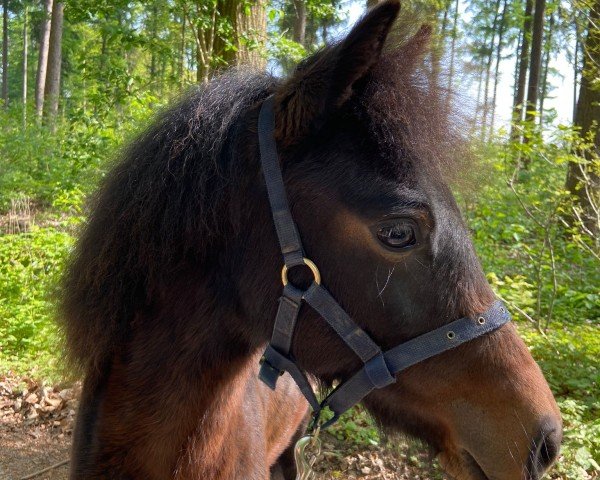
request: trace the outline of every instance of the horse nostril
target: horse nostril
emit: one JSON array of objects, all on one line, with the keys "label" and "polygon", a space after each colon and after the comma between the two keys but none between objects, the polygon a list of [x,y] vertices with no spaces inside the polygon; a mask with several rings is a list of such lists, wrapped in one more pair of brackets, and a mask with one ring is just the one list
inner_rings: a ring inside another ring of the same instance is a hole
[{"label": "horse nostril", "polygon": [[548,469],[558,456],[559,451],[562,438],[562,430],[560,425],[557,421],[550,419],[546,419],[542,424],[538,434],[530,447],[530,454],[528,470],[532,475],[532,478],[540,478],[543,473]]}]

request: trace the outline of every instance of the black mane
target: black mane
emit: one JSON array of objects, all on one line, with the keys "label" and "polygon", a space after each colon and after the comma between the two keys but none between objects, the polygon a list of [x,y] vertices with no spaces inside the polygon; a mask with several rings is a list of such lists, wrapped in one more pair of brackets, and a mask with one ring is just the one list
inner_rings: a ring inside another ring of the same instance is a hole
[{"label": "black mane", "polygon": [[[152,296],[160,294],[161,286],[189,260],[200,266],[222,233],[229,190],[227,186],[246,170],[228,148],[233,124],[248,108],[265,97],[276,82],[270,75],[242,70],[232,70],[187,93],[176,105],[160,115],[153,125],[124,151],[123,158],[109,174],[91,201],[90,216],[80,238],[65,277],[62,319],[67,336],[70,353],[76,364],[98,366],[126,333],[126,325],[132,320],[136,310],[149,303]],[[69,318],[78,318],[77,322],[69,322]]]}]

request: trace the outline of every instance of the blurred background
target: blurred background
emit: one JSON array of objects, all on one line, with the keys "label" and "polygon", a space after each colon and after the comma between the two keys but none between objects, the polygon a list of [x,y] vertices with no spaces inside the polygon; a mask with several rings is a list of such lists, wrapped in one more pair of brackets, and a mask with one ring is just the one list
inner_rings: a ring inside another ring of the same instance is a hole
[{"label": "blurred background", "polygon": [[[86,219],[85,197],[93,191],[126,140],[144,128],[161,108],[183,91],[204,82],[230,66],[247,65],[284,77],[298,60],[341,37],[375,0],[128,0],[2,0],[0,127],[0,479],[68,458],[68,447],[77,394],[76,378],[61,362],[60,336],[54,324],[56,284],[79,227]],[[514,313],[517,324],[556,395],[565,420],[565,440],[561,460],[550,477],[573,480],[598,478],[600,474],[600,332],[599,165],[600,135],[600,0],[405,0],[402,21],[415,31],[422,22],[433,26],[432,49],[424,61],[432,80],[445,90],[463,119],[473,154],[474,189],[455,189],[491,285]],[[383,437],[360,408],[345,417],[328,438],[327,454],[319,465],[336,478],[443,478],[420,447],[404,440]],[[61,465],[46,478],[65,478]]]}]

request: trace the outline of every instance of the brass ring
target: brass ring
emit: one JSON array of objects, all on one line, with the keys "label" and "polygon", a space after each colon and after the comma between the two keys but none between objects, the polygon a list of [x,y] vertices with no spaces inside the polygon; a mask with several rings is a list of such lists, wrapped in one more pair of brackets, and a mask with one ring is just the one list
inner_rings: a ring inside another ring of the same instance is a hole
[{"label": "brass ring", "polygon": [[[314,282],[319,285],[321,284],[321,276],[319,270],[314,262],[307,258],[303,258],[302,260],[305,265],[309,267],[314,277]],[[288,278],[288,268],[285,264],[282,269],[281,276],[282,282],[285,287],[289,283]]]}]

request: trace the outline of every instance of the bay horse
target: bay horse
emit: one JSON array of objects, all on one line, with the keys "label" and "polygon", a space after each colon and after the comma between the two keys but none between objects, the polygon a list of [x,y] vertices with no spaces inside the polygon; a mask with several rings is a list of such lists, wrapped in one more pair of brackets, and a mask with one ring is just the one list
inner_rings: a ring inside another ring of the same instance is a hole
[{"label": "bay horse", "polygon": [[[371,10],[342,41],[307,58],[285,80],[263,73],[233,70],[200,87],[160,116],[153,126],[128,147],[99,190],[65,276],[62,318],[70,356],[83,370],[85,377],[72,451],[71,479],[294,479],[296,474],[292,447],[306,426],[308,404],[288,373],[280,377],[274,391],[258,379],[259,360],[272,334],[280,289],[281,256],[260,163],[258,117],[267,97],[273,105],[274,137],[291,212],[306,251],[321,270],[323,283],[352,319],[383,351],[463,317],[478,316],[495,302],[448,184],[462,151],[460,127],[448,113],[446,96],[427,73],[428,29],[423,28],[399,45],[383,48],[399,10],[398,1],[390,0]],[[458,480],[538,480],[557,457],[562,433],[560,413],[542,373],[510,323],[496,330],[397,373],[392,383],[365,396],[363,404],[381,426],[422,439],[432,447],[447,473]],[[290,353],[300,370],[326,386],[347,380],[362,366],[358,358],[312,308],[300,309]],[[313,274],[302,266],[289,271],[290,283],[307,290]]]}]

